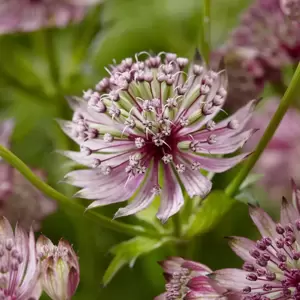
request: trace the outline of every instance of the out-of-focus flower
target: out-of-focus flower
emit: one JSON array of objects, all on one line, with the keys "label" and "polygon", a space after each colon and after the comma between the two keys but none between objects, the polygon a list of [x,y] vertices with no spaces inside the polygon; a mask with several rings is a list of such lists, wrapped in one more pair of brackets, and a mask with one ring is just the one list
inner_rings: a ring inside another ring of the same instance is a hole
[{"label": "out-of-focus flower", "polygon": [[[225,104],[225,108],[233,111],[248,103],[252,99],[258,98],[264,87],[265,81],[265,70],[258,58],[258,52],[254,49],[243,47],[239,47],[234,49],[224,48],[214,52],[212,56],[212,64],[214,69],[218,69],[221,60],[224,60],[224,66],[226,69],[229,83],[227,100]],[[275,76],[276,72],[273,72],[273,77]]]},{"label": "out-of-focus flower", "polygon": [[206,299],[224,299],[226,298],[221,296],[222,292],[222,288],[218,288],[218,293],[215,288],[210,283],[210,279],[206,275],[212,272],[208,267],[204,265],[194,261],[186,260],[180,257],[170,257],[170,258],[160,263],[163,269],[165,278],[167,282],[165,286],[166,292],[156,297],[155,300],[179,300],[183,299],[187,300],[191,299],[195,300]]},{"label": "out-of-focus flower", "polygon": [[162,194],[160,207],[157,216],[163,222],[178,212],[184,201],[180,183],[186,189],[190,197],[199,196],[204,198],[211,189],[212,183],[200,171],[224,172],[234,166],[248,155],[243,154],[229,158],[221,158],[220,155],[232,153],[244,145],[254,131],[243,129],[253,110],[254,100],[230,117],[216,124],[213,119],[222,109],[226,96],[226,77],[224,72],[215,73],[198,64],[191,65],[187,75],[183,70],[190,64],[187,58],[177,57],[176,54],[166,53],[163,61],[161,55],[151,56],[144,61],[128,58],[108,70],[110,77],[102,79],[96,86],[96,91],[90,90],[84,93],[83,98],[73,98],[71,104],[75,112],[72,121],[61,121],[62,129],[81,146],[81,152],[63,152],[67,157],[93,169],[73,171],[66,176],[66,182],[84,188],[76,195],[82,198],[96,200],[88,208],[126,201],[135,194],[134,200],[126,207],[118,210],[115,217],[133,214],[149,206],[156,195]]},{"label": "out-of-focus flower", "polygon": [[0,34],[6,33],[26,31],[33,31],[48,27],[63,27],[72,22],[79,22],[84,16],[88,5],[100,1],[82,0],[79,1],[73,0],[1,0],[0,7]]},{"label": "out-of-focus flower", "polygon": [[252,300],[257,299],[265,300],[270,299],[300,299],[300,269],[299,265],[300,251],[300,218],[299,209],[300,199],[299,195],[300,191],[294,188],[293,201],[289,202],[284,197],[282,204],[280,222],[276,224],[261,208],[250,207],[250,215],[261,234],[262,238],[255,242],[243,237],[230,237],[230,245],[235,253],[242,258],[245,262],[242,269],[225,269],[214,272],[210,277],[217,281],[217,283],[228,290],[227,295],[233,294],[240,295],[242,299]]},{"label": "out-of-focus flower", "polygon": [[[40,227],[40,221],[56,210],[56,202],[47,198],[27,181],[18,171],[2,161],[0,161],[0,215],[7,217],[9,221],[13,224],[19,223],[19,225],[28,230],[33,226],[34,230],[38,230]],[[9,139],[14,126],[12,120],[8,120],[0,123],[0,141],[1,145],[8,147],[10,146]],[[37,175],[45,179],[45,175],[40,170],[33,170]]]},{"label": "out-of-focus flower", "polygon": [[10,224],[5,217],[0,217],[0,271],[1,269],[0,278],[0,299],[7,300],[18,300],[39,299],[41,292],[38,288],[38,280],[40,272],[40,267],[37,261],[35,242],[33,231],[30,230],[29,236],[23,229],[16,225],[15,234]]},{"label": "out-of-focus flower", "polygon": [[249,101],[253,96],[257,97],[261,91],[266,81],[271,81],[275,84],[281,81],[281,71],[283,67],[299,62],[300,56],[300,18],[292,22],[283,12],[280,6],[280,0],[256,0],[252,6],[243,14],[240,25],[234,30],[226,43],[216,52],[222,54],[228,70],[229,78],[229,92],[227,105],[240,106],[246,101],[245,96],[249,93]]},{"label": "out-of-focus flower", "polygon": [[79,283],[80,277],[78,258],[71,245],[66,240],[60,240],[57,247],[45,236],[40,236],[37,242],[37,253],[41,263],[41,277],[43,289],[52,300],[69,300],[75,293]]},{"label": "out-of-focus flower", "polygon": [[[12,170],[9,165],[6,164],[2,162],[2,158],[0,156],[0,199],[2,199],[6,197],[10,194],[12,187],[11,176],[12,178]],[[5,147],[8,148],[10,147],[9,139],[12,133],[14,127],[14,123],[12,119],[11,119],[1,122],[0,125],[0,144]]]},{"label": "out-of-focus flower", "polygon": [[281,8],[284,14],[285,14],[289,17],[294,20],[300,20],[300,1],[298,0],[280,0]]},{"label": "out-of-focus flower", "polygon": [[[264,187],[272,199],[276,199],[280,195],[285,195],[290,186],[290,177],[294,178],[296,182],[300,181],[300,175],[299,171],[300,167],[300,113],[295,109],[290,108],[284,117],[272,139],[254,168],[255,172],[265,176],[257,183]],[[279,99],[275,99],[266,99],[266,103],[262,109],[256,112],[251,119],[249,123],[250,127],[260,128],[259,132],[249,142],[244,149],[249,150],[253,150],[264,132],[270,120],[274,114],[279,104]]]}]

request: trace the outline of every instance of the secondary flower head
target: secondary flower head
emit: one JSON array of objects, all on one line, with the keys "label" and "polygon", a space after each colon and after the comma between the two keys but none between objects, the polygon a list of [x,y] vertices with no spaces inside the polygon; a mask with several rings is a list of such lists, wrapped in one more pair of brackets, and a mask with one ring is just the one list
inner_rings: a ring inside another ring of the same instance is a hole
[{"label": "secondary flower head", "polygon": [[[32,225],[34,230],[40,229],[40,222],[47,216],[55,211],[57,206],[53,200],[47,198],[24,178],[23,175],[6,163],[0,160],[0,215],[4,216],[9,220],[11,224],[16,224],[17,222],[25,229],[29,230]],[[0,124],[0,144],[9,148],[10,144],[10,137],[13,130],[14,124],[12,120],[6,120]],[[39,170],[33,170],[37,175],[45,179],[45,174]]]},{"label": "secondary flower head", "polygon": [[0,217],[0,299],[19,300],[35,299],[40,297],[40,291],[36,290],[40,270],[37,261],[35,246],[34,235],[32,229],[29,234],[29,235],[17,225],[14,233],[11,226],[5,217]]},{"label": "secondary flower head", "polygon": [[289,17],[294,20],[300,20],[300,1],[298,0],[281,0],[280,2],[283,13],[287,15]]},{"label": "secondary flower head", "polygon": [[245,261],[242,269],[225,269],[214,272],[211,276],[216,281],[223,287],[227,289],[227,294],[241,295],[241,299],[247,300],[290,299],[300,299],[300,269],[299,265],[300,253],[300,216],[299,212],[300,204],[300,191],[294,187],[293,196],[293,201],[289,202],[284,198],[282,203],[280,223],[276,223],[271,219],[269,215],[259,208],[251,207],[250,214],[254,222],[263,237],[255,242],[246,238],[238,237],[230,237],[230,244],[234,252]]},{"label": "secondary flower head", "polygon": [[166,53],[163,60],[162,55],[150,56],[144,61],[128,58],[108,70],[110,76],[100,81],[96,86],[96,91],[90,90],[84,93],[83,98],[73,98],[72,106],[75,111],[72,122],[61,122],[62,129],[81,146],[81,152],[65,152],[66,156],[92,169],[73,171],[66,176],[66,181],[83,189],[76,196],[88,199],[96,200],[88,208],[124,201],[135,195],[134,200],[127,206],[118,210],[115,217],[133,214],[149,206],[155,196],[161,194],[161,203],[157,216],[163,222],[180,210],[184,200],[180,184],[185,188],[190,197],[196,196],[205,197],[211,189],[212,183],[199,170],[223,172],[231,168],[248,155],[244,154],[229,158],[219,158],[224,154],[233,153],[245,143],[252,134],[254,130],[242,131],[251,114],[254,104],[250,103],[232,116],[216,124],[213,119],[222,109],[226,96],[226,77],[224,72],[217,73],[206,69],[203,65],[191,65],[187,75],[184,70],[189,62],[187,58],[178,57],[174,54]]},{"label": "secondary flower head", "polygon": [[0,34],[7,33],[25,31],[33,31],[48,27],[62,27],[67,25],[71,22],[78,22],[83,18],[86,10],[86,6],[93,1],[83,0],[79,1],[73,0],[34,0],[36,1],[28,0],[2,0],[0,6]]},{"label": "secondary flower head", "polygon": [[40,262],[41,260],[42,276],[42,285],[44,290],[52,300],[69,300],[75,293],[79,283],[80,277],[78,258],[71,245],[66,240],[60,240],[58,246],[55,246],[49,239],[44,236],[40,236],[37,242],[37,252]]},{"label": "secondary flower head", "polygon": [[[300,176],[299,172],[300,164],[300,113],[295,109],[290,108],[287,112],[280,125],[255,167],[254,172],[265,175],[258,184],[265,188],[271,198],[275,200],[278,196],[278,194],[285,195],[290,186],[290,177],[294,178],[296,182],[300,181]],[[279,99],[276,98],[266,99],[264,107],[260,110],[255,112],[249,122],[249,127],[261,128],[260,130],[249,142],[244,149],[254,149],[256,145],[261,137],[267,126],[269,121],[275,112],[279,104]]]},{"label": "secondary flower head", "polygon": [[204,265],[194,261],[186,260],[180,257],[170,257],[170,258],[160,263],[164,271],[164,275],[167,282],[165,286],[166,292],[156,297],[155,300],[179,300],[183,299],[187,300],[191,299],[195,300],[206,299],[221,299],[224,297],[220,296],[221,287],[217,292],[210,284],[210,280],[207,276],[211,271],[208,267]]},{"label": "secondary flower head", "polygon": [[[227,42],[217,52],[221,52],[228,69],[229,83],[229,102],[227,104],[237,106],[234,102],[242,102],[238,99],[247,100],[244,96],[248,94],[257,97],[261,91],[266,81],[270,81],[276,85],[281,79],[281,71],[283,67],[299,62],[300,54],[300,18],[292,22],[283,12],[280,6],[280,0],[256,0],[245,12],[242,16],[240,24],[231,34]],[[232,96],[235,99],[231,100]]]}]

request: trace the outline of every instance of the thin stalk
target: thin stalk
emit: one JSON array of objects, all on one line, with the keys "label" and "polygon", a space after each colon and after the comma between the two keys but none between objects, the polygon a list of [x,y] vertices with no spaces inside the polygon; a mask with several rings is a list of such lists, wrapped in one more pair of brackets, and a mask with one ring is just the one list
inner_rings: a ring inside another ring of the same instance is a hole
[{"label": "thin stalk", "polygon": [[54,39],[54,34],[53,29],[46,29],[44,32],[44,37],[46,56],[47,54],[49,72],[52,82],[57,94],[60,95],[62,94],[61,88],[60,77],[59,64],[57,56],[55,44]]},{"label": "thin stalk", "polygon": [[201,30],[199,38],[200,47],[201,51],[201,55],[202,55],[206,63],[209,65],[210,59],[211,39],[211,0],[204,0],[203,3],[201,20],[202,22]]},{"label": "thin stalk", "polygon": [[109,218],[103,215],[92,210],[85,211],[85,207],[84,207],[76,202],[76,199],[71,199],[62,194],[51,187],[44,182],[33,173],[27,165],[10,151],[4,147],[5,146],[0,145],[0,156],[19,171],[30,182],[38,189],[42,192],[47,196],[59,202],[65,210],[73,209],[73,211],[77,211],[79,213],[84,213],[84,216],[96,222],[105,228],[113,230],[118,232],[127,234],[133,236],[144,236],[154,238],[158,238],[163,236],[157,232],[149,230],[139,226],[131,225],[116,221]]},{"label": "thin stalk", "polygon": [[245,163],[242,168],[238,174],[231,182],[227,187],[225,191],[228,196],[234,196],[238,191],[240,186],[254,166],[257,161],[258,160],[274,134],[285,114],[292,102],[296,97],[299,90],[300,82],[300,63],[299,63],[288,88],[285,93],[278,107],[267,128],[257,146],[256,150]]}]

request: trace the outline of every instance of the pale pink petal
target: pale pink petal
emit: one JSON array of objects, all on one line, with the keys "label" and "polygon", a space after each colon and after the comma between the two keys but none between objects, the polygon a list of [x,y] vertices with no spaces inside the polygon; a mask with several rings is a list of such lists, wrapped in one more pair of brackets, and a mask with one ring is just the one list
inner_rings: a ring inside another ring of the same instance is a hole
[{"label": "pale pink petal", "polygon": [[239,237],[234,236],[230,237],[229,238],[229,244],[233,251],[240,257],[245,261],[248,262],[255,263],[255,259],[250,255],[249,251],[253,250],[251,249],[256,249],[256,245],[255,242],[243,237]]},{"label": "pale pink petal", "polygon": [[126,140],[128,141],[115,140],[112,142],[108,143],[100,139],[91,139],[83,143],[83,145],[91,149],[91,150],[95,150],[103,152],[110,152],[108,153],[115,152],[120,152],[134,150],[136,149],[134,142],[132,141]]},{"label": "pale pink petal", "polygon": [[153,200],[155,196],[155,193],[151,190],[154,188],[155,184],[158,180],[158,166],[156,162],[155,167],[154,165],[146,176],[148,177],[143,180],[145,181],[142,185],[138,192],[134,197],[134,198],[130,204],[123,208],[120,208],[116,213],[114,217],[115,218],[134,214],[144,209],[150,205]]},{"label": "pale pink petal", "polygon": [[182,173],[178,173],[178,175],[184,186],[190,197],[199,196],[203,198],[209,193],[212,187],[212,182],[208,179],[202,174],[197,170],[193,170],[190,168],[186,168],[186,170]]},{"label": "pale pink petal", "polygon": [[217,142],[212,144],[204,143],[200,143],[199,146],[199,150],[197,150],[198,153],[209,154],[227,154],[232,153],[236,151],[241,148],[256,131],[257,130],[249,130],[241,133],[237,135],[227,139],[223,139],[223,138],[224,137],[220,136],[218,141],[218,137],[216,137]]},{"label": "pale pink petal", "polygon": [[294,223],[299,217],[299,215],[296,210],[292,203],[285,198],[283,196],[281,208],[280,222],[283,224],[294,224]]},{"label": "pale pink petal", "polygon": [[203,156],[187,153],[185,151],[184,155],[190,159],[192,161],[194,161],[200,163],[200,168],[209,171],[215,172],[217,173],[224,172],[230,169],[239,163],[250,155],[249,153],[245,153],[229,158],[217,158],[205,156]]},{"label": "pale pink petal", "polygon": [[158,212],[156,216],[160,219],[163,224],[173,215],[177,213],[180,209],[184,202],[182,191],[175,175],[171,167],[167,165],[168,166],[164,166],[165,176],[164,180],[165,180],[162,192],[161,200],[161,204]]},{"label": "pale pink petal", "polygon": [[98,199],[93,202],[93,203],[89,205],[87,209],[89,209],[100,206],[107,205],[112,203],[116,203],[124,201],[129,199],[133,195],[143,179],[144,175],[139,175],[138,177],[133,179],[125,186],[125,182],[124,181],[124,186],[121,186],[116,189],[116,186],[109,191],[102,193],[101,197],[97,197],[94,199]]},{"label": "pale pink petal", "polygon": [[13,229],[12,228],[9,222],[4,216],[0,216],[0,240],[6,240],[8,238],[13,239],[14,237]]},{"label": "pale pink petal", "polygon": [[249,273],[245,271],[238,269],[221,269],[223,270],[218,270],[209,275],[209,277],[216,281],[220,286],[233,291],[240,291],[247,286],[253,287],[260,287],[261,283],[258,281],[250,281],[246,279],[246,277]]},{"label": "pale pink petal", "polygon": [[253,221],[257,227],[263,237],[270,237],[274,240],[277,236],[276,230],[276,226],[274,222],[271,218],[263,209],[256,207],[251,207],[250,205],[249,212],[251,217]]},{"label": "pale pink petal", "polygon": [[292,197],[292,201],[294,206],[298,212],[299,216],[300,214],[300,191],[297,187],[295,182],[292,178],[292,190],[293,192]]},{"label": "pale pink petal", "polygon": [[204,296],[211,297],[215,296],[215,297],[219,295],[215,292],[215,291],[211,285],[208,277],[206,276],[198,276],[193,278],[188,282],[187,286],[193,290],[193,291],[197,291],[197,293],[199,297]]}]

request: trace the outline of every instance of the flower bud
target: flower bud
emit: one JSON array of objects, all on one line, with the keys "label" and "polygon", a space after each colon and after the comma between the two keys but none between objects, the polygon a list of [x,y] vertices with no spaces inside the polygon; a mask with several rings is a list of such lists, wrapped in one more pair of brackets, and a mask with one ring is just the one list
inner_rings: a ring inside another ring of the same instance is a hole
[{"label": "flower bud", "polygon": [[66,240],[61,239],[56,247],[46,236],[40,236],[37,242],[37,251],[42,267],[42,282],[43,288],[50,298],[54,300],[69,300],[75,293],[79,283],[80,277],[78,258],[71,245]]}]

